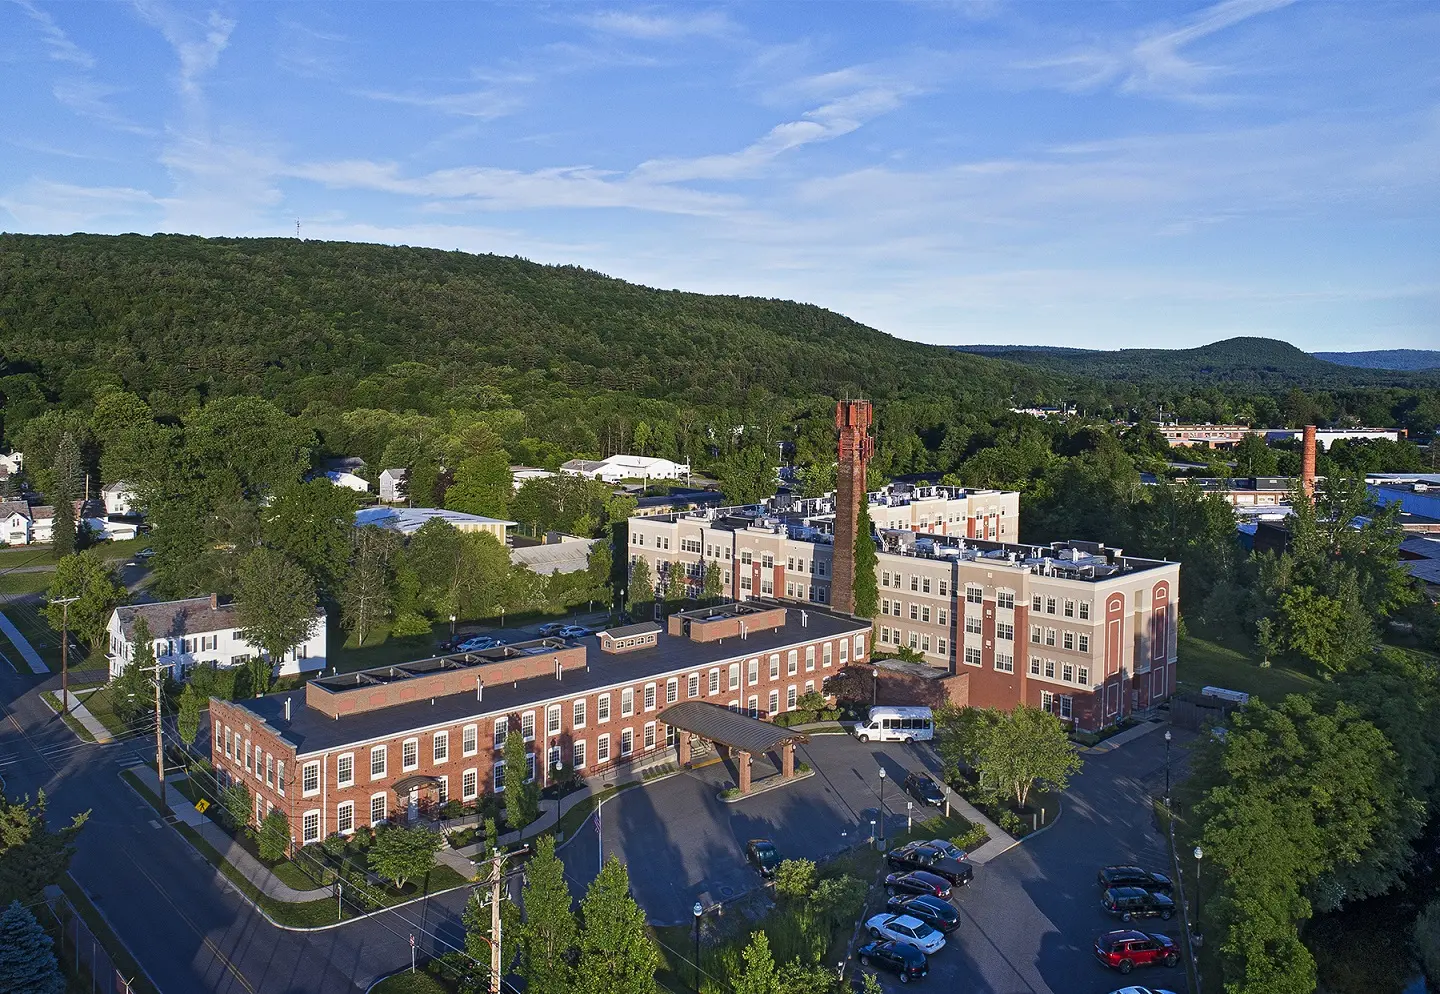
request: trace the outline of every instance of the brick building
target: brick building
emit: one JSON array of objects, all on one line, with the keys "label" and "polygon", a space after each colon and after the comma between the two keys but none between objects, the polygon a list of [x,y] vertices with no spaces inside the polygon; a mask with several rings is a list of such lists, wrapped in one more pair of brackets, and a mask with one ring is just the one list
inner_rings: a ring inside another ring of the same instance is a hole
[{"label": "brick building", "polygon": [[665,630],[653,622],[628,626],[579,641],[550,638],[311,680],[301,692],[287,692],[236,702],[211,699],[212,759],[222,779],[245,784],[253,794],[257,821],[276,808],[286,813],[297,845],[389,820],[415,818],[449,799],[473,803],[483,792],[503,789],[503,742],[516,731],[526,737],[531,775],[546,779],[557,762],[587,776],[679,746],[675,732],[657,720],[661,710],[680,701],[701,700],[761,717],[795,708],[797,700],[849,662],[869,660],[869,622],[770,602],[680,613],[669,617]]}]

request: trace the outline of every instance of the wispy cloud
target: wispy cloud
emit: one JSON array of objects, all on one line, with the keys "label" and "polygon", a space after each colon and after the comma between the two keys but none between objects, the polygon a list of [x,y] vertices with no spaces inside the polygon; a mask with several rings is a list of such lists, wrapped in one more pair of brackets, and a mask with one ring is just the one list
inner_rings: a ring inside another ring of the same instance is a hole
[{"label": "wispy cloud", "polygon": [[352,42],[349,36],[331,31],[326,31],[289,19],[280,19],[280,37],[276,52],[276,62],[282,70],[304,78],[329,79],[337,77],[344,63],[340,50]]},{"label": "wispy cloud", "polygon": [[75,113],[94,120],[112,129],[140,135],[155,135],[154,129],[136,123],[113,105],[110,98],[122,92],[120,88],[84,79],[63,79],[54,85],[51,92],[57,101]]},{"label": "wispy cloud", "polygon": [[40,29],[52,59],[90,69],[95,67],[96,61],[92,55],[74,43],[48,12],[40,8],[30,0],[14,0]]},{"label": "wispy cloud", "polygon": [[357,95],[374,100],[422,108],[446,115],[491,120],[511,114],[523,104],[519,94],[498,88],[484,88],[454,93],[427,94],[414,92],[390,92],[371,90],[357,91]]},{"label": "wispy cloud", "polygon": [[136,9],[149,24],[158,30],[174,50],[178,60],[177,87],[179,94],[191,111],[203,110],[202,77],[216,66],[237,23],[213,9],[203,21],[156,0],[133,0]]},{"label": "wispy cloud", "polygon": [[678,13],[651,11],[621,11],[615,10],[584,15],[577,18],[578,22],[598,32],[642,40],[669,41],[698,37],[720,38],[737,36],[740,32],[738,26],[721,10]]},{"label": "wispy cloud", "polygon": [[98,187],[36,179],[0,195],[0,206],[17,219],[28,231],[67,232],[85,229],[91,230],[105,222],[132,220],[147,213],[153,213],[158,201],[149,191],[128,187],[110,186]]}]

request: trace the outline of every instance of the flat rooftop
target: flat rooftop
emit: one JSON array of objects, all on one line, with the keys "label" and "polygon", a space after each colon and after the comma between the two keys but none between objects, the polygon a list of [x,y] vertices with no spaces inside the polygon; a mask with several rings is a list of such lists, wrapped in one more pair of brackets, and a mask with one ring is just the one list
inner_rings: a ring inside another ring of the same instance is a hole
[{"label": "flat rooftop", "polygon": [[1095,582],[1172,565],[1169,561],[1122,555],[1122,550],[1109,548],[1102,543],[1073,540],[1041,545],[1001,542],[967,538],[920,534],[888,529],[883,534],[882,552],[925,559],[983,563],[989,566],[1024,570],[1036,575]]},{"label": "flat rooftop", "polygon": [[[701,643],[660,631],[656,645],[615,655],[601,651],[598,638],[588,637],[576,643],[586,651],[585,668],[565,671],[559,680],[550,674],[484,688],[480,701],[472,690],[332,718],[306,705],[304,691],[289,691],[232,703],[249,712],[293,746],[300,756],[385,738],[415,729],[516,713],[550,701],[561,700],[612,686],[641,683],[663,676],[676,675],[817,640],[870,631],[870,621],[788,605],[771,604],[787,607],[785,623],[777,628],[751,632],[748,636]],[[406,667],[440,668],[447,657],[432,657],[440,663],[419,659]],[[285,719],[285,701],[291,699],[291,719]]]}]

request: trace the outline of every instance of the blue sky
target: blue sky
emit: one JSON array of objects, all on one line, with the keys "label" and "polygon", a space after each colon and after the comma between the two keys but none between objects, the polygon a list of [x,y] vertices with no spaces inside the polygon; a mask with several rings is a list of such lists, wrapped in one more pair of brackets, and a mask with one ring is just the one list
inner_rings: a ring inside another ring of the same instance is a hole
[{"label": "blue sky", "polygon": [[612,5],[577,3],[55,3],[0,1],[0,229],[29,232],[190,232],[208,235],[291,236],[298,217],[305,237],[415,244],[575,264],[653,286],[809,300],[906,338],[945,343],[1002,342],[1098,347],[1189,346],[1244,333],[1284,338],[1310,350],[1440,346],[1440,5],[1223,0],[1219,3],[937,2]]}]

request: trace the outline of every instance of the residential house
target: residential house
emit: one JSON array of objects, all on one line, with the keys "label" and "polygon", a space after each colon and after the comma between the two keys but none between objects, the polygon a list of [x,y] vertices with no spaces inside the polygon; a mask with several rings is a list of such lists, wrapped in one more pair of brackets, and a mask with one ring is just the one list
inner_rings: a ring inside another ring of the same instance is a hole
[{"label": "residential house", "polygon": [[381,502],[389,504],[402,503],[407,499],[406,483],[408,472],[405,468],[391,468],[381,471],[379,483],[379,498]]},{"label": "residential house", "polygon": [[354,473],[340,470],[327,470],[321,475],[336,486],[352,490],[358,493],[368,493],[370,489],[370,483]]},{"label": "residential house", "polygon": [[132,485],[125,481],[115,481],[104,487],[102,493],[106,516],[130,517],[137,514],[138,495]]},{"label": "residential house", "polygon": [[[135,646],[133,636],[135,620],[144,616],[152,634],[157,662],[169,668],[172,676],[181,680],[194,666],[208,664],[223,668],[238,666],[253,658],[266,658],[264,652],[241,636],[237,609],[233,603],[221,603],[217,595],[171,601],[123,606],[112,613],[108,627],[108,659],[111,678],[117,677],[134,658]],[[286,658],[271,666],[280,677],[324,670],[326,663],[326,616],[322,609],[315,615],[313,632],[305,642],[286,653]]]}]

